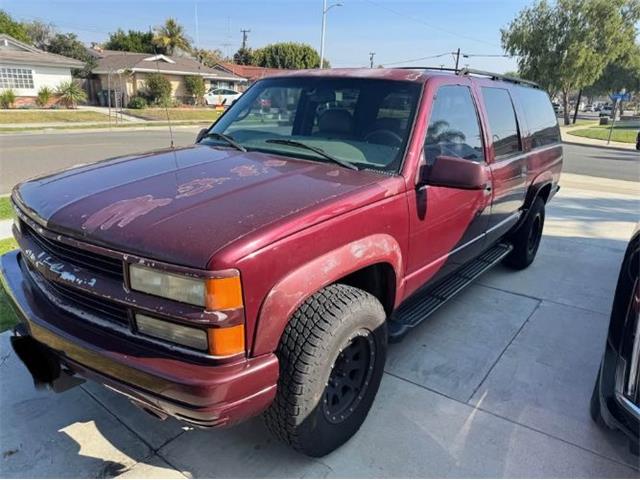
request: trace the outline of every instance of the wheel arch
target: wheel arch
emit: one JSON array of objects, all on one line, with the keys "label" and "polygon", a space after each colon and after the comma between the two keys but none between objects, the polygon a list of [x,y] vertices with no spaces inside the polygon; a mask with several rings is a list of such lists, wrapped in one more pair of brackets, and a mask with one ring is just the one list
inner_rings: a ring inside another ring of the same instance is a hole
[{"label": "wheel arch", "polygon": [[288,273],[274,285],[263,300],[257,319],[252,355],[257,355],[273,352],[277,347],[286,326],[296,309],[309,297],[321,289],[331,284],[340,282],[365,290],[380,300],[387,314],[393,310],[400,291],[403,268],[401,249],[395,238],[386,234],[375,234],[342,246],[318,257]]}]

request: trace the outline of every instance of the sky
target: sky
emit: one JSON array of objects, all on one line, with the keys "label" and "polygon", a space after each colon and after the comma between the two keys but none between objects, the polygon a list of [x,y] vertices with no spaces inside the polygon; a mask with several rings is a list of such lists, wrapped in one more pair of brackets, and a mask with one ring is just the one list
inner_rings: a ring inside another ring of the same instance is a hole
[{"label": "sky", "polygon": [[[327,15],[325,55],[334,67],[369,66],[369,52],[375,52],[374,63],[388,66],[403,65],[454,66],[453,52],[460,48],[462,53],[472,55],[461,59],[460,65],[497,72],[516,70],[516,59],[500,57],[504,54],[500,44],[500,29],[506,27],[519,11],[534,0],[338,0],[343,6],[331,8]],[[116,28],[146,30],[160,24],[168,17],[174,17],[184,26],[190,38],[202,48],[217,48],[232,55],[242,43],[241,29],[249,29],[248,44],[254,48],[281,41],[305,42],[320,51],[322,0],[172,0],[2,0],[1,7],[18,20],[40,20],[52,23],[62,32],[74,32],[85,42],[104,42]],[[330,5],[337,0],[327,0]],[[196,9],[198,20],[196,30]]]}]

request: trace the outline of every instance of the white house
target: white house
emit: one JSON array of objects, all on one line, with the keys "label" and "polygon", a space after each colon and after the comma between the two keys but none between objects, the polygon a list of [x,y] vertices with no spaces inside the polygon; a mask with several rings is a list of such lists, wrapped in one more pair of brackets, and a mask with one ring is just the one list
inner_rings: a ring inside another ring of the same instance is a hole
[{"label": "white house", "polygon": [[48,87],[54,91],[63,82],[71,80],[71,69],[81,68],[85,65],[77,60],[63,56],[42,51],[34,47],[21,42],[5,34],[0,34],[0,92],[9,89],[13,90],[17,98],[15,106],[34,104],[37,93],[42,87]]}]

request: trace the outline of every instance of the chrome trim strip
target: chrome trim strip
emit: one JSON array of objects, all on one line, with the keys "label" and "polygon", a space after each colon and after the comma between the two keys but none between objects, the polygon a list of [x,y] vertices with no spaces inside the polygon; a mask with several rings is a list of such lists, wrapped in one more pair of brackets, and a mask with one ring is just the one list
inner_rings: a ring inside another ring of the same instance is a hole
[{"label": "chrome trim strip", "polygon": [[620,393],[616,391],[616,399],[625,410],[627,410],[630,414],[634,416],[636,420],[640,421],[640,406],[636,405],[630,400]]}]

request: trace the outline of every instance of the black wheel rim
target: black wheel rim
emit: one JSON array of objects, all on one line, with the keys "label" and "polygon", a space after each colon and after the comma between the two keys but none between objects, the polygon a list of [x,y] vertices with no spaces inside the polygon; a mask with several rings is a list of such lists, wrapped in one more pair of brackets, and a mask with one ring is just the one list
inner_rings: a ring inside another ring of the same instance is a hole
[{"label": "black wheel rim", "polygon": [[327,420],[332,423],[339,423],[345,420],[353,413],[364,396],[371,379],[375,360],[375,345],[371,332],[364,334],[359,334],[353,337],[344,349],[340,352],[333,365],[325,391],[323,401],[323,412]]},{"label": "black wheel rim", "polygon": [[530,253],[536,250],[542,234],[542,220],[540,215],[536,215],[533,221],[532,227],[529,234],[527,245],[528,250]]}]

